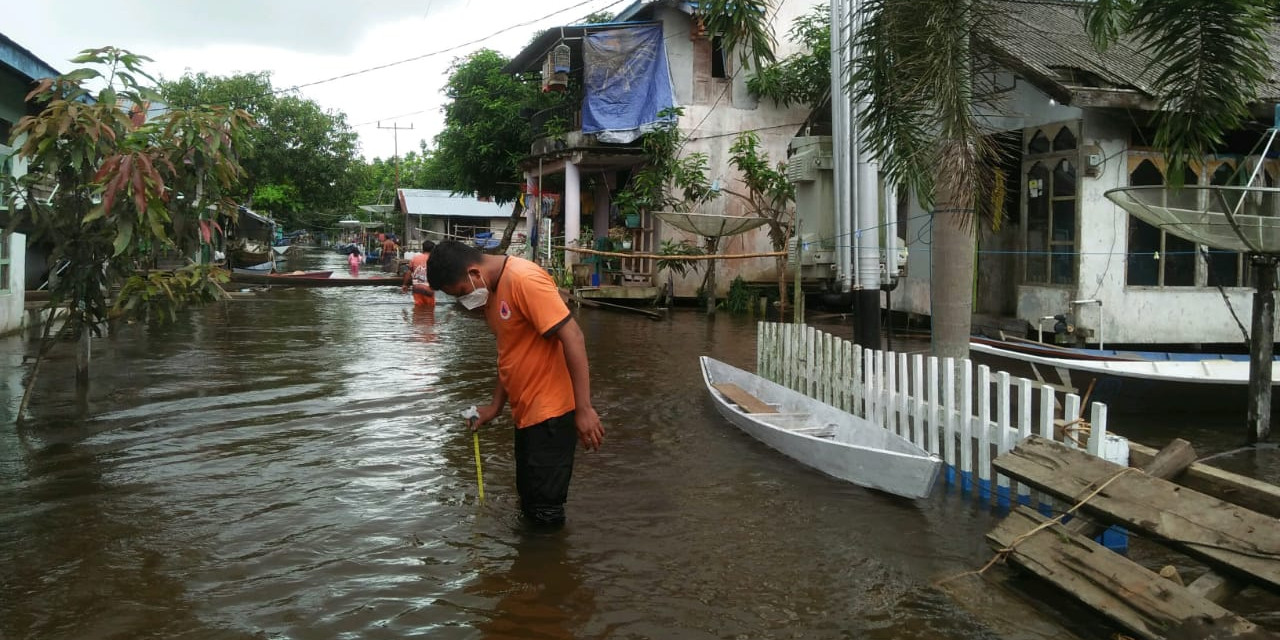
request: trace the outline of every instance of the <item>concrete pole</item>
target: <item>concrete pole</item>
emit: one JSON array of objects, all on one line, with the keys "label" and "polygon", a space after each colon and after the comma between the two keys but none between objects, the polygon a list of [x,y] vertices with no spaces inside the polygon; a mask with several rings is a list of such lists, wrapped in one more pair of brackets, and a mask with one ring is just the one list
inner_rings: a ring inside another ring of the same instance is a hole
[{"label": "concrete pole", "polygon": [[610,209],[611,204],[609,186],[602,180],[596,183],[594,191],[593,236],[596,240],[608,237]]},{"label": "concrete pole", "polygon": [[526,193],[524,214],[526,218],[525,232],[526,236],[526,258],[532,260],[536,259],[536,248],[533,241],[538,222],[536,213],[539,208],[541,196],[537,192],[539,179],[530,172],[525,172]]},{"label": "concrete pole", "polygon": [[[581,206],[580,199],[581,191],[579,167],[571,161],[565,161],[565,192],[563,200],[565,207],[565,247],[578,247],[581,223]],[[565,263],[566,271],[572,264],[579,262],[579,255],[573,252],[565,251]]]},{"label": "concrete pole", "polygon": [[1272,377],[1274,346],[1275,296],[1277,281],[1277,265],[1280,259],[1273,255],[1253,255],[1251,260],[1254,271],[1256,289],[1253,302],[1250,360],[1249,397],[1246,440],[1251,444],[1268,440],[1270,433],[1270,422],[1272,406]]}]

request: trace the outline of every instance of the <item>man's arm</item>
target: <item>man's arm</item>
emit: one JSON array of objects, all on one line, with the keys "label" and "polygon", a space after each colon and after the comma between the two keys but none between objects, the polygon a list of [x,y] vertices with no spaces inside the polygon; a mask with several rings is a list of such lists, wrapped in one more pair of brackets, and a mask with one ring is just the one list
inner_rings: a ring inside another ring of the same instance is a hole
[{"label": "man's arm", "polygon": [[406,270],[406,272],[402,281],[402,293],[406,291],[410,285],[412,277],[412,269]]},{"label": "man's arm", "polygon": [[590,396],[589,365],[586,352],[584,335],[574,319],[570,318],[565,323],[553,332],[552,336],[561,342],[574,393],[575,405],[575,421],[580,440],[587,451],[597,450],[601,444],[604,436],[604,431],[598,415],[591,403]]}]

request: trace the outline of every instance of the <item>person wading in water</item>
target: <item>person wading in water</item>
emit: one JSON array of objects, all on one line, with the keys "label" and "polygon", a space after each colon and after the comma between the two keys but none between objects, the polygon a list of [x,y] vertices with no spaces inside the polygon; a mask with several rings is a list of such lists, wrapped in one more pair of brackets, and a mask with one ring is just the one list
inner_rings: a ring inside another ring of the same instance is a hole
[{"label": "person wading in water", "polygon": [[477,248],[453,240],[437,243],[427,264],[429,286],[455,297],[465,309],[482,309],[489,326],[496,337],[498,352],[498,380],[491,403],[478,408],[479,418],[472,422],[472,430],[496,418],[510,401],[515,425],[515,453],[517,485],[523,516],[533,524],[554,527],[562,526],[577,441],[588,451],[598,450],[605,433],[590,398],[589,369],[583,333],[560,296],[554,280],[542,267],[522,258],[481,253]]}]

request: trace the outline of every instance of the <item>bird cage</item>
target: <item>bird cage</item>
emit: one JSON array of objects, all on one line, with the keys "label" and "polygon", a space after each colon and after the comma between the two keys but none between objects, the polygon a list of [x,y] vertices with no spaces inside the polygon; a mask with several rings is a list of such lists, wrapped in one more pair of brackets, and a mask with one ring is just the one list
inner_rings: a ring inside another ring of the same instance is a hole
[{"label": "bird cage", "polygon": [[554,73],[560,73],[569,74],[571,66],[571,50],[569,46],[562,42],[554,48],[552,53],[553,69]]},{"label": "bird cage", "polygon": [[570,68],[571,54],[568,44],[560,43],[548,54],[543,66],[543,77],[542,88],[543,92],[554,91],[563,91],[567,89]]}]

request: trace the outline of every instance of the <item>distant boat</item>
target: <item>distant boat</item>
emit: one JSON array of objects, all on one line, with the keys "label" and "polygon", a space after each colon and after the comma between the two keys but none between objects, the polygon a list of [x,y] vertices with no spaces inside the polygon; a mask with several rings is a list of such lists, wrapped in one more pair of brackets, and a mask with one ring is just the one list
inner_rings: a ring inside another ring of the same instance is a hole
[{"label": "distant boat", "polygon": [[[970,342],[971,351],[996,368],[1101,402],[1118,411],[1246,411],[1249,368],[1248,356],[1239,354],[1210,354],[1074,349],[1021,340],[997,340],[975,337]],[[1280,365],[1272,371],[1273,411],[1279,411]]]},{"label": "distant boat", "polygon": [[353,278],[332,278],[332,271],[319,271],[271,274],[235,269],[231,277],[232,281],[241,284],[272,285],[286,285],[308,287],[358,287],[381,286],[401,286],[404,279],[393,277]]},{"label": "distant boat", "polygon": [[770,447],[805,465],[857,485],[909,498],[927,498],[935,484],[943,464],[941,460],[905,438],[863,419],[750,373],[703,355],[700,360],[705,383],[719,413],[733,424]]}]

